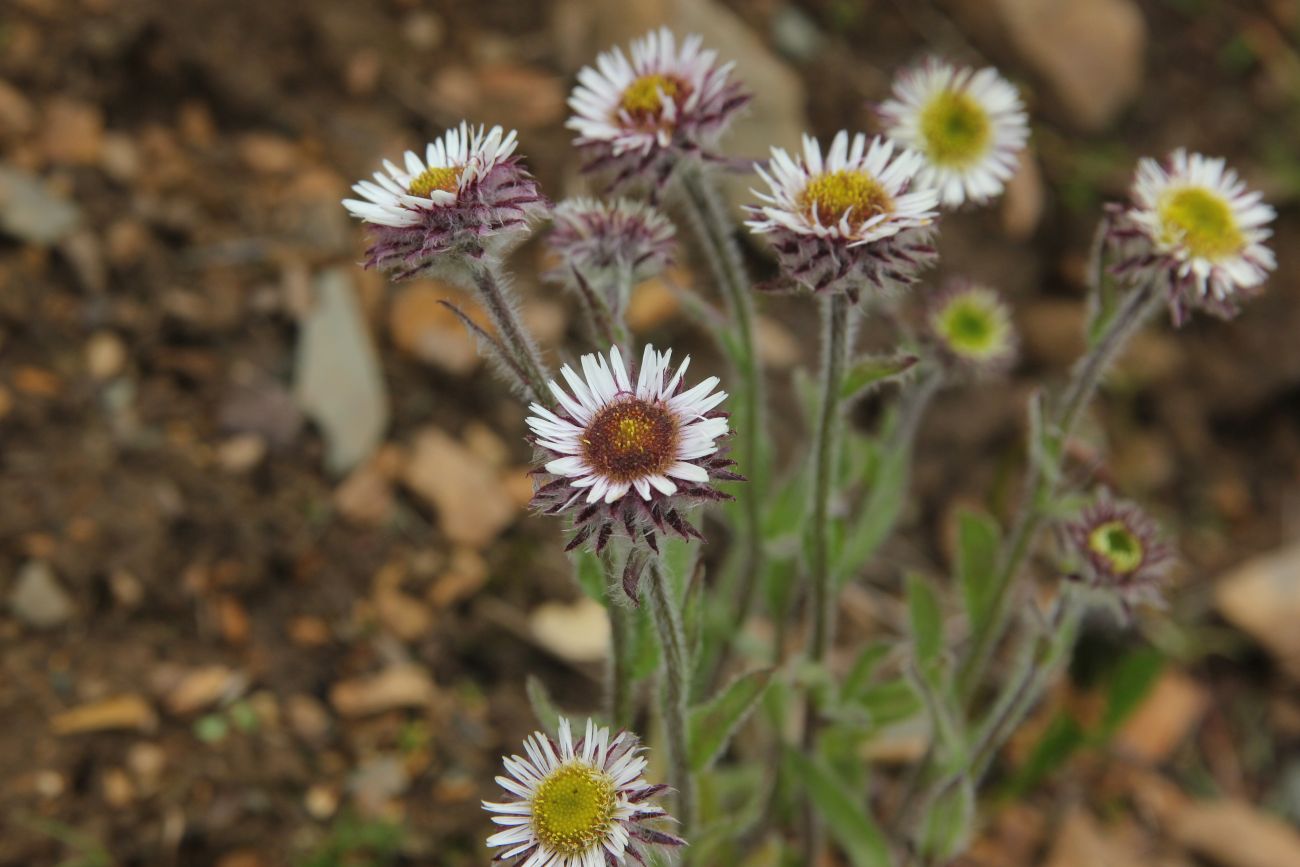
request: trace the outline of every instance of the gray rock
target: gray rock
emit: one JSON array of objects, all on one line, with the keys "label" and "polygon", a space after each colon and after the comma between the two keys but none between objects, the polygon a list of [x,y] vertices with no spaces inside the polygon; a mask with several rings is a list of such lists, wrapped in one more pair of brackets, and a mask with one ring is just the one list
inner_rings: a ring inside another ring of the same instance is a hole
[{"label": "gray rock", "polygon": [[388,401],[379,363],[348,272],[341,269],[332,269],[320,274],[315,283],[315,305],[302,324],[297,351],[294,393],[299,406],[321,429],[327,444],[327,468],[334,473],[344,473],[370,455],[380,443],[389,419]]},{"label": "gray rock", "polygon": [[80,211],[74,204],[59,196],[45,183],[33,175],[8,167],[0,166],[0,231],[22,240],[46,246],[55,244],[70,234],[81,221]]},{"label": "gray rock", "polygon": [[58,582],[50,565],[44,561],[34,560],[28,562],[21,568],[9,597],[9,605],[15,616],[25,624],[37,629],[50,629],[62,625],[71,619],[75,611],[73,600]]}]

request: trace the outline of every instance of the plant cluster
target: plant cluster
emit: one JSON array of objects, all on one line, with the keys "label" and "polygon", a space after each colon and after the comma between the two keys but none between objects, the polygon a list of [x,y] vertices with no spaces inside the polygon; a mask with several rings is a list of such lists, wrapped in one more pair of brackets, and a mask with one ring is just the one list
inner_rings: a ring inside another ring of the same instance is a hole
[{"label": "plant cluster", "polygon": [[[993,69],[968,69],[935,58],[900,73],[877,112],[882,134],[838,132],[826,146],[809,135],[795,154],[778,148],[753,168],[758,186],[743,225],[772,252],[779,276],[759,286],[751,279],[738,244],[739,225],[717,192],[720,174],[738,171],[719,155],[718,141],[751,97],[713,50],[660,29],[584,68],[570,100],[576,149],[611,198],[547,202],[517,156],[515,132],[463,125],[355,186],[359,198],[343,202],[372,232],[366,264],[399,279],[432,273],[472,290],[491,318],[491,330],[460,314],[501,376],[528,404],[528,435],[536,456],[535,508],[564,522],[577,581],[607,607],[613,633],[604,709],[574,729],[535,680],[528,687],[543,728],[504,762],[504,801],[483,804],[501,829],[487,840],[499,859],[529,867],[592,867],[677,861],[738,864],[755,845],[777,845],[785,863],[814,864],[830,838],[857,867],[945,863],[966,846],[975,822],[976,792],[1000,748],[1067,660],[1084,611],[1107,603],[1123,614],[1155,600],[1172,551],[1143,510],[1097,486],[1092,469],[1069,460],[1071,439],[1113,360],[1162,306],[1179,325],[1197,309],[1229,319],[1276,265],[1266,241],[1274,212],[1220,160],[1182,151],[1138,164],[1130,201],[1105,211],[1091,252],[1087,349],[1061,387],[1031,400],[1022,495],[1006,526],[985,512],[960,513],[952,580],[942,589],[916,574],[901,575],[909,627],[900,638],[855,648],[851,666],[832,659],[838,601],[846,584],[859,579],[904,510],[917,428],[937,392],[1006,373],[1018,348],[1011,311],[998,292],[974,279],[952,275],[930,290],[943,212],[985,205],[1003,193],[1030,135],[1019,90]],[[796,293],[821,309],[821,369],[798,380],[810,434],[805,455],[776,467],[756,342],[755,305],[759,290]],[[689,357],[635,342],[624,321],[632,288],[672,263],[680,236],[715,290],[684,295],[685,305],[715,337],[729,368],[725,379],[694,376]],[[505,264],[506,254],[547,217],[556,267],[547,277],[569,289],[583,314],[592,349],[553,373],[523,324]],[[923,723],[929,747],[888,796],[869,776],[863,747],[887,728],[913,719]],[[892,395],[877,431],[845,430],[848,406],[889,389]],[[861,353],[857,331],[866,316],[890,324],[897,345],[886,353]],[[646,782],[647,754],[630,727],[650,720],[669,786]],[[699,543],[714,526],[727,542],[712,574],[704,576]],[[760,610],[772,624],[769,634],[745,630]],[[744,739],[732,738],[760,707]]]}]

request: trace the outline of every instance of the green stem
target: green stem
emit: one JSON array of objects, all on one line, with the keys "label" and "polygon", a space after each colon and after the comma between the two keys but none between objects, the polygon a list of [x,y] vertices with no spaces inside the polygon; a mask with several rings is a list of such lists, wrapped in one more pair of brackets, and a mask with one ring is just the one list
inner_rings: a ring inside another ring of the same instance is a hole
[{"label": "green stem", "polygon": [[1133,335],[1142,327],[1160,303],[1159,293],[1151,287],[1139,287],[1125,296],[1089,351],[1076,366],[1048,429],[1053,447],[1029,463],[1018,513],[1003,549],[994,581],[992,614],[984,623],[975,624],[972,645],[957,681],[966,703],[973,701],[996,646],[1004,633],[1014,602],[1014,584],[1045,523],[1044,505],[1056,495],[1064,447],[1072,436],[1081,417],[1095,395],[1103,376]]},{"label": "green stem", "polygon": [[[823,302],[823,338],[820,409],[813,453],[813,480],[809,548],[809,579],[811,623],[807,654],[812,663],[822,664],[829,654],[833,639],[834,619],[834,578],[830,556],[830,506],[841,425],[842,382],[848,359],[850,302],[843,293],[835,293]],[[823,840],[819,818],[809,802],[804,810],[804,864],[819,864]],[[804,698],[803,750],[811,755],[815,748],[818,725],[816,697],[810,689]]]},{"label": "green stem", "polygon": [[547,369],[536,343],[518,317],[515,305],[508,292],[506,281],[495,266],[486,264],[470,265],[470,276],[474,287],[497,332],[499,341],[521,372],[534,399],[546,407],[554,404],[548,385]]},{"label": "green stem", "polygon": [[736,457],[740,470],[750,481],[736,490],[743,514],[741,558],[738,565],[729,571],[737,577],[737,585],[727,590],[736,602],[734,624],[741,628],[752,610],[757,580],[763,560],[761,507],[765,494],[768,469],[762,456],[761,441],[764,431],[764,386],[755,337],[755,314],[751,283],[745,269],[740,250],[732,233],[733,222],[710,179],[699,169],[682,172],[681,181],[691,229],[720,293],[724,298],[735,327],[734,340],[722,342],[734,365],[742,386],[737,392],[737,404],[734,416],[737,435]]},{"label": "green stem", "polygon": [[651,612],[659,638],[663,655],[664,691],[663,717],[666,730],[671,783],[677,791],[677,818],[680,823],[681,835],[688,840],[695,823],[695,801],[694,782],[690,767],[688,733],[688,696],[690,681],[689,653],[683,629],[680,608],[666,573],[658,559],[654,557],[646,568],[646,574]]},{"label": "green stem", "polygon": [[634,714],[631,669],[631,645],[633,621],[621,587],[621,572],[611,544],[601,556],[607,607],[611,629],[611,645],[607,671],[606,701],[608,718],[617,729],[631,728]]}]

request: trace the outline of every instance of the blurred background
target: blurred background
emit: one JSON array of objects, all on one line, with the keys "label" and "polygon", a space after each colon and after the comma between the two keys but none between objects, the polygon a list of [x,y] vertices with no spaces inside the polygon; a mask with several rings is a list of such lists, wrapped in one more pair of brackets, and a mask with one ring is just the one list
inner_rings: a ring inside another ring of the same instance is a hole
[{"label": "blurred background", "polygon": [[[876,130],[867,102],[885,98],[893,71],[931,51],[999,67],[1022,88],[1035,122],[1031,152],[999,205],[945,220],[938,275],[965,274],[1008,292],[1023,336],[1023,358],[1009,380],[947,391],[926,420],[916,473],[919,499],[872,573],[849,589],[841,614],[844,651],[897,629],[900,565],[943,574],[956,507],[1013,508],[1027,397],[1041,381],[1057,382],[1082,347],[1084,258],[1103,201],[1122,198],[1137,159],[1182,146],[1227,157],[1277,208],[1278,273],[1232,325],[1201,317],[1177,334],[1162,321],[1135,341],[1089,425],[1100,476],[1159,515],[1184,554],[1166,614],[1144,615],[1126,632],[1100,621],[1085,637],[1078,664],[1008,750],[985,832],[961,865],[1290,867],[1300,862],[1300,492],[1300,47],[1298,0],[281,0],[5,0],[0,15],[0,866],[213,865],[217,867],[487,864],[480,797],[493,797],[499,756],[535,725],[522,686],[534,673],[567,709],[597,708],[606,635],[602,611],[571,585],[556,523],[529,516],[523,409],[484,369],[459,325],[437,303],[458,290],[429,280],[394,288],[356,266],[365,242],[339,203],[354,180],[463,119],[518,128],[523,154],[553,199],[585,191],[563,124],[572,77],[597,51],[660,23],[704,35],[757,94],[753,109],[725,142],[731,156],[757,157],[807,131]],[[638,336],[698,351],[702,370],[725,373],[670,287],[697,283],[687,259],[667,280],[639,287],[631,313]],[[816,361],[810,304],[764,298],[763,352],[778,407],[789,406],[791,369]],[[528,320],[555,359],[584,348],[572,304],[539,278],[546,256],[533,241],[514,259]],[[872,748],[885,774],[925,746],[906,730]],[[803,432],[789,421],[776,434],[792,444]]]}]

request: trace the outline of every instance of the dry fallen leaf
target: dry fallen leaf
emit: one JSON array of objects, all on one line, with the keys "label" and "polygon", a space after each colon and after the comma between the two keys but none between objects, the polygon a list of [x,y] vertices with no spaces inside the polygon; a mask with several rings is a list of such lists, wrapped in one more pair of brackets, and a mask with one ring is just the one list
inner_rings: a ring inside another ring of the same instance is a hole
[{"label": "dry fallen leaf", "polygon": [[439,524],[451,542],[481,549],[489,543],[514,520],[519,507],[494,469],[478,455],[437,428],[427,428],[413,443],[403,478],[407,487],[438,509]]},{"label": "dry fallen leaf", "polygon": [[610,641],[610,624],[605,607],[585,596],[571,604],[548,602],[536,607],[529,616],[529,624],[534,637],[541,646],[563,659],[575,663],[596,662],[604,659],[608,653]]},{"label": "dry fallen leaf", "polygon": [[188,715],[205,709],[220,701],[235,698],[247,688],[248,678],[246,674],[231,669],[223,665],[210,665],[189,670],[183,673],[167,693],[164,702],[168,711],[176,715]]},{"label": "dry fallen leaf", "polygon": [[1160,678],[1148,696],[1118,734],[1114,743],[1117,750],[1151,764],[1157,764],[1167,759],[1201,719],[1208,706],[1209,696],[1194,680],[1179,671],[1167,671]]},{"label": "dry fallen leaf", "polygon": [[1244,802],[1243,801],[1191,802],[1175,814],[1167,829],[1172,838],[1197,854],[1225,867],[1300,867],[1300,832],[1280,819],[1265,813]]},{"label": "dry fallen leaf", "polygon": [[137,694],[125,694],[79,706],[58,714],[51,719],[51,730],[58,735],[65,735],[114,730],[133,730],[151,733],[157,726],[157,715],[147,701]]},{"label": "dry fallen leaf", "polygon": [[1125,845],[1122,836],[1101,829],[1094,818],[1081,808],[1075,808],[1064,820],[1057,833],[1046,867],[1145,867],[1145,862]]},{"label": "dry fallen leaf", "polygon": [[359,717],[372,715],[395,709],[426,707],[434,700],[436,693],[435,685],[425,669],[415,664],[403,664],[393,666],[377,674],[337,682],[330,690],[330,702],[341,716]]},{"label": "dry fallen leaf", "polygon": [[1295,627],[1300,621],[1300,542],[1269,554],[1248,560],[1218,582],[1216,589],[1217,606],[1225,618],[1260,642],[1282,662],[1293,677],[1300,679],[1300,631]]}]

